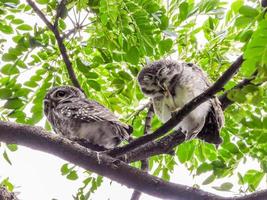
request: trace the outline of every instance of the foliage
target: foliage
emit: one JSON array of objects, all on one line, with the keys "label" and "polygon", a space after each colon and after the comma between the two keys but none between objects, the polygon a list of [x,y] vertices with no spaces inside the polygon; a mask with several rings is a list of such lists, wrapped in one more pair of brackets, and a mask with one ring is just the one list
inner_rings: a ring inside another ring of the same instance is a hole
[{"label": "foliage", "polygon": [[[65,44],[78,78],[88,97],[99,101],[121,117],[122,121],[133,122],[134,136],[138,137],[142,135],[145,115],[144,111],[133,119],[133,113],[144,98],[137,84],[136,77],[140,69],[146,64],[146,60],[154,60],[167,57],[179,58],[186,61],[198,63],[209,75],[212,80],[216,80],[220,75],[230,64],[237,55],[244,54],[245,61],[240,72],[226,85],[225,89],[229,89],[245,77],[250,77],[257,69],[258,73],[254,83],[261,83],[266,80],[267,68],[267,21],[265,13],[258,2],[252,1],[235,0],[230,4],[226,2],[217,0],[204,0],[199,2],[192,0],[151,1],[147,0],[72,0],[64,7],[59,20],[59,28],[65,39]],[[63,61],[54,36],[45,26],[37,21],[33,26],[24,16],[34,19],[36,15],[28,5],[18,0],[6,0],[0,2],[0,50],[1,54],[0,69],[0,120],[8,120],[34,125],[44,121],[42,100],[47,90],[56,85],[71,84]],[[150,165],[153,174],[161,176],[168,181],[175,167],[180,163],[184,164],[194,176],[202,176],[208,174],[207,178],[199,185],[212,184],[213,180],[238,177],[241,191],[255,191],[262,180],[266,178],[267,168],[266,146],[267,142],[267,94],[266,85],[259,86],[249,85],[242,89],[235,90],[227,96],[236,103],[225,111],[226,124],[221,134],[224,140],[223,144],[217,149],[212,145],[195,140],[181,144],[177,149],[175,157],[162,155],[151,158]],[[77,194],[76,199],[88,199],[91,193],[101,185],[102,178],[90,174]],[[56,8],[58,4],[56,0],[37,0],[38,5],[49,19],[54,20]],[[260,163],[260,169],[250,169],[246,171],[240,171],[239,164],[252,159]],[[74,169],[64,165],[61,170],[62,174],[73,180],[78,178]],[[217,190],[224,191],[231,190],[233,185],[229,181],[217,186],[212,187]],[[159,127],[161,123],[154,117],[152,124],[152,129]],[[4,156],[7,161],[11,163],[5,150]],[[15,146],[8,146],[11,151],[17,150]],[[45,129],[51,130],[46,121]]]}]

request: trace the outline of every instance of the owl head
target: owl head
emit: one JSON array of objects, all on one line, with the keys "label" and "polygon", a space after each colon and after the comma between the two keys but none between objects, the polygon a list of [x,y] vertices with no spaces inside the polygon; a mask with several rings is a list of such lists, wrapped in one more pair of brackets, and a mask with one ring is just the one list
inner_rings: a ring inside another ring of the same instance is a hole
[{"label": "owl head", "polygon": [[54,108],[60,103],[66,103],[71,102],[76,98],[86,98],[85,96],[79,89],[72,86],[58,86],[60,87],[55,87],[49,90],[46,95],[44,99],[44,112],[47,117],[49,113],[53,108]]},{"label": "owl head", "polygon": [[138,76],[138,81],[141,89],[143,93],[147,96],[152,98],[157,97],[164,96],[167,91],[168,93],[169,87],[174,79],[175,78],[181,74],[183,70],[183,66],[178,63],[174,61],[168,60],[161,60],[152,63],[141,70]]}]

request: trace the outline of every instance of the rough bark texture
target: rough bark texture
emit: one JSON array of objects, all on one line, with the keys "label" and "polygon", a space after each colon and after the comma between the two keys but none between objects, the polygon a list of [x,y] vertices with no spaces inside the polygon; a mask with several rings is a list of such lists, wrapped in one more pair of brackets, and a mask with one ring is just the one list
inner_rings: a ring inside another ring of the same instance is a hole
[{"label": "rough bark texture", "polygon": [[134,168],[119,160],[90,150],[78,144],[58,135],[52,134],[46,131],[41,128],[7,122],[0,122],[0,141],[7,143],[14,143],[55,155],[67,161],[106,177],[118,182],[129,187],[154,196],[165,199],[179,199],[184,200],[197,199],[201,200],[212,199],[224,199],[224,198],[198,189],[177,184],[171,183],[150,175],[138,169]]},{"label": "rough bark texture", "polygon": [[253,194],[242,197],[237,197],[227,198],[212,194],[199,189],[168,182],[156,177],[150,175],[145,172],[134,168],[121,161],[88,149],[78,144],[60,136],[48,132],[38,127],[34,127],[26,125],[21,125],[13,123],[0,121],[0,141],[7,143],[15,143],[55,155],[72,163],[103,176],[107,177],[129,187],[148,194],[164,199],[189,200],[218,200],[222,199],[253,200],[265,200],[267,196],[267,190],[253,193]]},{"label": "rough bark texture", "polygon": [[18,200],[18,199],[14,193],[13,192],[9,192],[6,188],[2,186],[1,188],[0,186],[0,200]]}]

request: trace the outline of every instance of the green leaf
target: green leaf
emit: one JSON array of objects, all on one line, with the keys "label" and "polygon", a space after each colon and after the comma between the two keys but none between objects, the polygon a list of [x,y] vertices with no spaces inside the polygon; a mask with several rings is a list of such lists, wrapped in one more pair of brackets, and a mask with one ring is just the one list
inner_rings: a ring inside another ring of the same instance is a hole
[{"label": "green leaf", "polygon": [[67,163],[63,165],[62,165],[61,169],[59,170],[61,170],[61,174],[64,175],[68,174],[69,173],[71,169],[68,168],[68,164]]},{"label": "green leaf", "polygon": [[87,82],[89,85],[91,87],[97,91],[100,91],[101,89],[101,85],[96,81],[92,80],[88,80]]},{"label": "green leaf", "polygon": [[249,23],[251,23],[253,19],[249,17],[243,16],[241,16],[236,19],[235,24],[238,28],[247,27]]},{"label": "green leaf", "polygon": [[21,24],[25,22],[21,19],[14,19],[10,22],[13,24]]},{"label": "green leaf", "polygon": [[239,12],[241,14],[247,17],[256,17],[259,13],[256,9],[249,6],[243,5],[245,6],[240,7]]},{"label": "green leaf", "polygon": [[21,99],[17,98],[13,99],[10,99],[4,104],[4,108],[11,109],[15,109],[19,108],[24,105]]},{"label": "green leaf", "polygon": [[17,55],[9,53],[5,53],[2,57],[2,60],[8,62],[9,61],[13,61],[17,59]]},{"label": "green leaf", "polygon": [[188,13],[189,9],[188,11],[189,7],[189,4],[186,2],[182,2],[179,7],[179,13],[180,11],[179,16],[179,21],[184,21],[187,17]]},{"label": "green leaf", "polygon": [[174,42],[170,39],[167,39],[160,41],[159,46],[161,53],[165,53],[170,51],[172,47],[173,43]]},{"label": "green leaf", "polygon": [[0,23],[0,31],[1,31],[6,34],[12,34],[13,32],[13,28],[12,27],[7,25],[2,25],[4,24]]},{"label": "green leaf", "polygon": [[128,73],[124,71],[121,71],[117,74],[119,74],[119,76],[127,81],[131,81],[132,79],[132,78]]},{"label": "green leaf", "polygon": [[252,186],[253,189],[252,190],[256,189],[260,183],[263,177],[264,177],[264,173],[262,172],[260,172],[256,170],[250,169],[252,170],[248,170],[244,176],[243,178],[244,182],[248,183],[251,187]]},{"label": "green leaf", "polygon": [[79,58],[76,59],[76,64],[79,71],[80,71],[86,75],[89,71],[90,70],[90,66],[81,61],[81,59]]},{"label": "green leaf", "polygon": [[131,63],[136,65],[137,63],[138,65],[139,59],[139,50],[135,47],[131,47],[127,53],[126,56],[126,60]]},{"label": "green leaf", "polygon": [[12,91],[11,90],[7,88],[2,88],[4,89],[0,89],[0,99],[7,99],[11,97],[12,93]]},{"label": "green leaf", "polygon": [[32,30],[32,27],[31,26],[26,24],[24,24],[17,26],[18,31],[19,30],[28,31]]},{"label": "green leaf", "polygon": [[211,175],[205,179],[202,183],[204,185],[205,185],[209,184],[215,180],[216,176],[213,174]]},{"label": "green leaf", "polygon": [[13,152],[16,151],[17,151],[18,147],[16,144],[8,144],[7,146],[9,150]]},{"label": "green leaf", "polygon": [[194,144],[193,146],[192,143],[188,142],[186,143],[184,143],[178,146],[178,152],[177,150],[178,157],[180,162],[183,163],[191,159],[192,156],[195,148]]},{"label": "green leaf", "polygon": [[77,180],[78,179],[78,175],[77,175],[76,171],[72,170],[74,171],[72,171],[67,175],[67,179],[72,180]]},{"label": "green leaf", "polygon": [[267,159],[263,160],[261,162],[261,168],[266,174],[267,172]]},{"label": "green leaf", "polygon": [[202,163],[197,169],[197,173],[196,171],[197,175],[199,175],[206,172],[211,171],[213,168],[214,167],[210,164],[206,163]]},{"label": "green leaf", "polygon": [[36,0],[37,3],[42,4],[46,4],[50,1],[48,0]]},{"label": "green leaf", "polygon": [[96,73],[94,72],[88,72],[85,74],[87,78],[92,79],[96,79],[100,76]]},{"label": "green leaf", "polygon": [[12,162],[10,160],[6,151],[4,151],[3,156],[6,161],[11,165],[12,165]]},{"label": "green leaf", "polygon": [[1,70],[2,73],[8,75],[12,75],[20,73],[19,72],[19,71],[16,66],[9,64],[5,65],[4,65]]},{"label": "green leaf", "polygon": [[222,184],[218,187],[211,187],[213,188],[220,191],[230,191],[232,189],[233,185],[232,183],[228,182]]}]

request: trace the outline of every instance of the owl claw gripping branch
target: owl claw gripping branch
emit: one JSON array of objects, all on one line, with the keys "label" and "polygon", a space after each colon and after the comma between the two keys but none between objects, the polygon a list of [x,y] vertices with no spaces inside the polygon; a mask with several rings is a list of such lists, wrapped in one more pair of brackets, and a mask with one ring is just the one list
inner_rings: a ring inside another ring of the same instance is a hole
[{"label": "owl claw gripping branch", "polygon": [[115,115],[102,105],[95,101],[86,99],[85,95],[77,88],[69,86],[59,86],[61,87],[56,87],[49,90],[44,100],[44,112],[48,120],[51,124],[55,132],[65,136],[70,139],[75,141],[79,138],[95,145],[109,149],[116,147],[122,140],[129,140],[133,128],[119,121]]},{"label": "owl claw gripping branch", "polygon": [[[155,112],[159,119],[163,122],[168,121],[172,116],[175,113],[191,100],[206,90],[210,85],[210,83],[202,70],[192,63],[180,63],[169,60],[160,60],[149,65],[142,69],[138,76],[138,81],[141,89],[144,94],[152,99]],[[220,130],[223,125],[224,121],[223,111],[222,111],[219,100],[215,97],[200,105],[187,115],[175,128],[176,130],[181,129],[186,136],[186,139],[191,139],[197,137],[207,142],[219,145],[222,141],[219,135]]]}]

